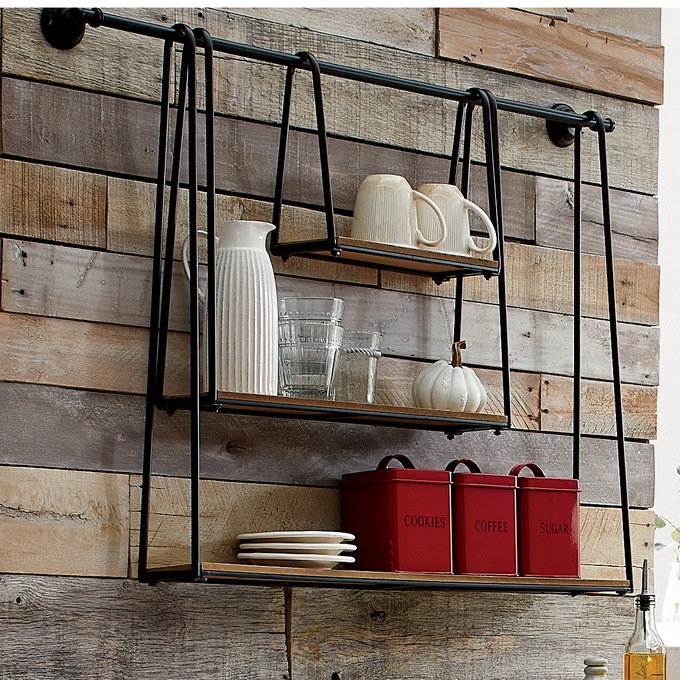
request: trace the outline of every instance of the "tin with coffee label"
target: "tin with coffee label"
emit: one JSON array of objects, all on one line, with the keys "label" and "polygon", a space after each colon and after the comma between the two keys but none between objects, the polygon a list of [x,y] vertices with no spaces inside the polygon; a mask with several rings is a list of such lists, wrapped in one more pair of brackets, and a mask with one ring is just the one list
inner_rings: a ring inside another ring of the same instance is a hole
[{"label": "tin with coffee label", "polygon": [[[483,473],[473,461],[464,459],[453,461],[447,466],[452,478],[453,547],[453,573],[464,575],[517,575],[516,510],[516,477],[511,475],[489,474]],[[465,465],[469,472],[455,472],[459,465]]]},{"label": "tin with coffee label", "polygon": [[[451,573],[452,563],[450,472],[446,471],[416,469],[410,459],[402,455],[386,456],[374,470],[343,475],[341,487],[342,515],[342,528],[356,536],[355,568],[365,570],[444,573]],[[403,467],[388,467],[392,461],[399,461]]]},{"label": "tin with coffee label", "polygon": [[[579,483],[578,479],[546,477],[540,467],[532,462],[514,466],[510,474],[517,477],[518,483],[517,503],[518,517],[519,574],[523,576],[550,577],[580,577],[580,530]],[[524,469],[530,470],[534,476],[519,476]]]}]

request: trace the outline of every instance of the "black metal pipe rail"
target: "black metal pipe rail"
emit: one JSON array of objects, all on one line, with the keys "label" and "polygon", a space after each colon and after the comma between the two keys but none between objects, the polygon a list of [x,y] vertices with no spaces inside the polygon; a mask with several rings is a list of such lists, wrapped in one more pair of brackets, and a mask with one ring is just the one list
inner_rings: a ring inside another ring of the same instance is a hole
[{"label": "black metal pipe rail", "polygon": [[[97,27],[102,26],[164,40],[172,40],[178,43],[185,43],[186,36],[175,28],[141,21],[106,13],[99,9],[69,8],[48,8],[43,11],[42,28],[46,39],[57,48],[72,48],[82,39],[86,25]],[[475,93],[330,63],[319,60],[318,66],[322,74],[334,76],[425,95],[480,105],[482,100]],[[586,127],[596,131],[598,125],[592,118],[572,112],[528,103],[499,98],[495,100],[498,110],[533,116],[572,127]],[[311,65],[305,57],[252,46],[213,37],[212,46],[215,51],[311,71]],[[615,124],[612,119],[607,118],[603,120],[605,132],[613,131]],[[202,36],[197,36],[197,45],[203,46]]]}]

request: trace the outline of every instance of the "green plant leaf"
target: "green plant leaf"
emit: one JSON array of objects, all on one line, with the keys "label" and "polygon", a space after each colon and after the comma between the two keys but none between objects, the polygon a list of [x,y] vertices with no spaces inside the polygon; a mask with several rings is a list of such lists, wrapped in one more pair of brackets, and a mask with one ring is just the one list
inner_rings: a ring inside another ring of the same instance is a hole
[{"label": "green plant leaf", "polygon": [[671,537],[675,542],[680,543],[680,530],[676,528],[671,533]]},{"label": "green plant leaf", "polygon": [[654,520],[655,518],[655,528],[657,529],[661,529],[665,527],[666,525],[666,521],[659,515],[655,513]]},{"label": "green plant leaf", "polygon": [[680,474],[680,464],[676,467],[676,471],[679,476]]},{"label": "green plant leaf", "polygon": [[654,550],[659,551],[664,549],[669,546],[667,544],[659,542],[656,542],[654,545]]}]

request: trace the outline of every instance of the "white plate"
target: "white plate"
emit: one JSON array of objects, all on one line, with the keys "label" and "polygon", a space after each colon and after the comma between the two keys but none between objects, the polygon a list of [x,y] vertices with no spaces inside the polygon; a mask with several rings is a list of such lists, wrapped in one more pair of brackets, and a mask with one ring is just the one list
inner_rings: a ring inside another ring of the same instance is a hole
[{"label": "white plate", "polygon": [[241,534],[236,537],[240,541],[267,541],[272,542],[276,541],[320,543],[339,543],[346,541],[354,540],[355,536],[349,533],[328,531],[293,531],[289,532],[279,531],[272,532],[250,533]]},{"label": "white plate", "polygon": [[250,561],[260,565],[273,566],[296,567],[324,569],[331,569],[341,563],[350,564],[355,562],[355,557],[339,555],[332,556],[328,555],[307,554],[267,553],[245,552],[247,553],[238,553],[237,557],[240,559]]},{"label": "white plate", "polygon": [[240,544],[239,549],[243,551],[246,550],[254,550],[262,552],[308,553],[319,554],[337,555],[343,552],[352,552],[356,550],[356,546],[348,543],[317,543],[295,542],[245,542]]}]

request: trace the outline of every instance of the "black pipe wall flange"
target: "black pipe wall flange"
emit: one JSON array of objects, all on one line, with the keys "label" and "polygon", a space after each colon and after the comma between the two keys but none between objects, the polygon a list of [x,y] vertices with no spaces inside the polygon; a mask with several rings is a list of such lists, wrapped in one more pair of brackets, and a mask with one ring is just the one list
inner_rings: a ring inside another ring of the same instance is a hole
[{"label": "black pipe wall flange", "polygon": [[41,15],[40,24],[43,34],[48,42],[54,47],[63,50],[71,49],[79,44],[84,36],[86,25],[82,11],[76,8],[43,8]]},{"label": "black pipe wall flange", "polygon": [[104,17],[103,10],[94,8],[88,12],[92,15],[86,19],[83,10],[79,8],[44,8],[41,13],[40,25],[44,36],[51,45],[59,49],[66,50],[71,49],[79,44],[84,37],[86,26],[98,27],[102,25]]},{"label": "black pipe wall flange", "polygon": [[[547,134],[552,142],[557,146],[563,148],[569,147],[574,143],[576,132],[575,127],[571,126],[567,123],[547,120],[546,125]],[[556,103],[551,106],[552,109],[571,113],[575,113],[574,109],[569,105],[561,103]]]}]

